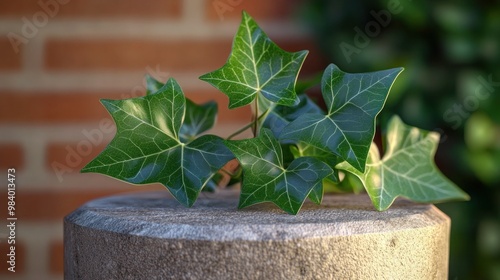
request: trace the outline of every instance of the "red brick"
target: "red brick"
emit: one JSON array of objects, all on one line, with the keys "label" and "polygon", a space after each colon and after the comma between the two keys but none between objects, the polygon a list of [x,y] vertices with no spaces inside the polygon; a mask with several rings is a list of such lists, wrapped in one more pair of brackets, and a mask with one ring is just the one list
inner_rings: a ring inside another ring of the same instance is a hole
[{"label": "red brick", "polygon": [[16,168],[18,171],[24,167],[24,154],[23,150],[21,146],[17,144],[0,144],[0,169],[5,170],[9,168]]},{"label": "red brick", "polygon": [[49,268],[51,273],[54,274],[63,274],[64,272],[64,246],[63,241],[55,241],[50,244],[50,250],[49,254],[50,258]]},{"label": "red brick", "polygon": [[[35,221],[46,220],[61,221],[67,215],[88,201],[98,198],[113,195],[119,193],[129,192],[138,190],[137,186],[123,183],[123,191],[110,190],[88,191],[62,191],[50,190],[50,187],[46,187],[44,191],[23,191],[19,190],[16,194],[16,216],[19,220],[26,221]],[[139,191],[158,190],[164,189],[159,185],[153,185],[141,186]],[[1,205],[7,205],[7,192],[1,192],[0,197]],[[2,213],[1,217],[4,221],[6,214]]]},{"label": "red brick", "polygon": [[293,52],[304,50],[308,50],[309,52],[302,67],[301,74],[305,74],[318,73],[323,71],[329,63],[328,59],[325,57],[318,47],[311,38],[303,38],[305,39],[285,40],[275,40],[276,44],[286,51]]},{"label": "red brick", "polygon": [[[52,171],[54,163],[59,163],[73,170],[78,170],[84,167],[88,162],[94,158],[104,149],[108,142],[101,140],[93,140],[96,141],[100,141],[103,143],[97,143],[97,147],[91,140],[98,137],[96,136],[88,136],[81,132],[82,141],[74,143],[49,143],[46,150],[46,163],[48,168]],[[227,108],[228,100],[222,93],[215,95],[193,95],[188,97],[195,102],[200,104],[214,99],[218,104],[219,109],[217,126],[231,123],[236,124],[241,123],[242,125],[250,121],[251,117],[250,107],[248,106],[231,110]],[[100,129],[99,125],[98,125],[92,130],[98,130],[105,137],[112,136],[107,134],[109,131]],[[89,128],[86,133],[94,135]],[[91,139],[86,139],[90,137]]]},{"label": "red brick", "polygon": [[[21,62],[22,57],[21,52],[22,54],[22,44],[17,47],[13,46],[10,41],[7,37],[2,36],[0,40],[0,51],[1,55],[0,64],[0,70],[17,70],[21,69],[22,61]],[[20,52],[16,52],[16,48],[18,48]],[[17,41],[17,39],[12,39],[15,40]]]},{"label": "red brick", "polygon": [[[1,93],[1,98],[10,102],[0,102],[0,123],[48,123],[52,122],[67,123],[97,121],[106,118],[110,118],[105,109],[99,102],[99,98],[120,98],[120,93],[89,93],[79,92],[68,94],[58,94],[41,92],[36,94],[30,94],[22,92]],[[16,103],[16,107],[11,105]]]},{"label": "red brick", "polygon": [[[117,18],[121,17],[132,18],[179,18],[182,13],[182,0],[148,0],[146,5],[146,2],[135,0],[122,0],[118,2],[114,1],[88,0],[25,0],[21,1],[0,1],[0,15],[5,16],[26,16],[30,21],[36,13],[43,12],[51,17],[64,18]],[[50,5],[50,10],[46,11],[38,2],[47,3],[57,3],[57,9]]]},{"label": "red brick", "polygon": [[194,103],[201,104],[213,100],[218,103],[218,114],[217,121],[216,125],[232,124],[237,123],[246,123],[251,121],[251,111],[249,106],[242,107],[234,109],[228,109],[229,100],[227,96],[220,92],[215,89],[212,91],[197,93],[186,93],[187,98],[191,99]]},{"label": "red brick", "polygon": [[46,152],[46,163],[49,169],[52,170],[52,164],[56,162],[62,164],[67,167],[74,170],[79,170],[85,166],[89,162],[99,154],[105,148],[107,143],[103,143],[97,146],[93,145],[90,141],[81,139],[83,140],[77,143],[63,144],[54,143],[48,144]]},{"label": "red brick", "polygon": [[257,20],[277,20],[289,19],[297,7],[297,4],[301,2],[300,0],[276,0],[272,1],[260,0],[206,0],[205,5],[206,15],[209,20],[216,20],[235,19],[239,20],[241,17],[241,12],[244,10]]},{"label": "red brick", "polygon": [[[64,40],[54,39],[47,42],[45,60],[45,66],[47,70],[64,71],[129,70],[143,70],[149,67],[164,69],[172,73],[180,71],[188,71],[202,73],[212,71],[222,66],[226,62],[231,50],[231,39],[212,41],[140,41],[124,39],[104,40],[95,39],[83,40]],[[280,39],[275,42],[285,50],[292,52],[306,49],[310,50],[309,58],[304,65],[316,64],[322,61],[321,54],[310,39]]]},{"label": "red brick", "polygon": [[47,42],[45,49],[45,67],[49,70],[73,70],[82,71],[105,70],[144,70],[147,66],[155,68],[158,64],[161,68],[171,72],[187,70],[191,71],[196,70],[209,71],[223,65],[229,55],[231,47],[231,40],[207,41],[162,41],[123,39],[116,39],[102,40],[98,39],[78,40],[66,40],[52,39]]},{"label": "red brick", "polygon": [[[16,239],[15,245],[9,244],[5,242],[0,243],[0,276],[4,276],[9,275],[9,276],[16,275],[16,276],[22,274],[26,270],[25,266],[25,262],[26,250],[24,244],[19,242],[19,239]],[[15,246],[15,274],[7,270],[10,266],[8,262],[10,257],[6,255],[10,252],[10,247]]]},{"label": "red brick", "polygon": [[[130,92],[109,92],[103,93],[79,92],[64,94],[45,93],[41,92],[36,94],[20,93],[13,92],[0,94],[3,100],[9,100],[9,102],[0,102],[0,124],[5,123],[28,123],[32,124],[49,123],[97,122],[106,119],[111,119],[105,108],[100,104],[99,99],[121,99],[132,96]],[[187,97],[198,103],[214,100],[219,104],[218,124],[240,122],[246,122],[250,117],[248,108],[233,110],[228,110],[228,97],[214,89],[201,92],[186,92]],[[11,104],[17,104],[13,107]]]}]

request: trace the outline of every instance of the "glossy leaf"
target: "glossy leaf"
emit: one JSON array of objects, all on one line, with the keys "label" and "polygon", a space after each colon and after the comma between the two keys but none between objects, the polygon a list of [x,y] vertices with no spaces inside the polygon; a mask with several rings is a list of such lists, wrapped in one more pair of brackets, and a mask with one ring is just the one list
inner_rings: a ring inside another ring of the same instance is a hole
[{"label": "glossy leaf", "polygon": [[243,172],[243,179],[239,207],[241,208],[263,202],[272,202],[285,211],[291,214],[296,214],[300,209],[304,201],[311,191],[313,189],[322,184],[322,179],[329,175],[332,171],[328,165],[312,157],[302,157],[291,162],[291,164],[285,169],[283,162],[283,154],[279,143],[268,129],[263,129],[261,135],[257,138],[242,140],[225,142],[228,147],[234,154],[242,166]]},{"label": "glossy leaf", "polygon": [[235,108],[249,104],[260,94],[273,103],[285,105],[293,105],[298,101],[296,96],[295,85],[299,71],[307,54],[307,50],[293,53],[284,51],[273,42],[247,13],[243,11],[243,17],[240,26],[234,39],[232,51],[226,64],[218,70],[203,75],[199,78],[211,84],[229,97],[229,108]]},{"label": "glossy leaf", "polygon": [[[319,106],[315,103],[305,94],[299,95],[300,102],[296,105],[290,106],[277,105],[267,116],[263,126],[270,129],[273,133],[275,137],[279,137],[283,128],[296,119],[301,116],[308,113],[324,113]],[[320,149],[307,144],[304,142],[299,142],[292,145],[287,145],[291,152],[294,158],[296,158],[308,156],[316,158],[328,164],[333,169],[340,161],[338,157],[328,151],[324,151]],[[323,196],[323,184],[318,184],[311,192],[308,197],[315,203],[320,204]],[[329,179],[335,182],[338,181],[338,170],[334,170],[329,176]]]},{"label": "glossy leaf", "polygon": [[306,94],[300,94],[299,97],[299,103],[293,106],[289,106],[279,105],[273,108],[271,112],[267,115],[262,127],[269,128],[273,132],[274,136],[278,138],[283,128],[303,114],[312,113],[317,113],[322,114],[323,112],[319,106],[314,103]]},{"label": "glossy leaf", "polygon": [[362,183],[359,178],[352,174],[348,172],[343,172],[342,180],[338,181],[339,182],[326,179],[323,182],[324,193],[351,193],[358,194],[364,191],[365,189]]},{"label": "glossy leaf", "polygon": [[[295,158],[307,156],[314,157],[326,163],[333,168],[339,163],[343,161],[337,156],[326,150],[323,150],[317,147],[311,145],[304,142],[300,142],[291,147],[291,150]],[[338,174],[337,170],[333,170],[335,171],[328,177],[334,182],[338,182]]]},{"label": "glossy leaf", "polygon": [[279,139],[301,141],[323,150],[329,151],[337,155],[360,171],[364,171],[369,148],[375,134],[375,119],[378,113],[382,110],[391,87],[398,74],[403,70],[399,68],[369,73],[353,74],[343,72],[337,66],[330,64],[325,71],[322,80],[322,94],[328,110],[326,114],[305,114],[298,118],[283,129]]},{"label": "glossy leaf", "polygon": [[[117,134],[103,152],[83,168],[81,172],[95,172],[105,174],[133,184],[163,183],[176,199],[186,206],[192,206],[201,191],[214,191],[219,183],[241,183],[240,208],[263,202],[272,202],[288,213],[297,214],[307,196],[319,205],[325,189],[356,192],[365,187],[378,211],[387,209],[398,195],[420,202],[434,202],[451,199],[468,199],[467,195],[441,174],[432,161],[438,142],[438,135],[406,126],[396,117],[390,122],[386,154],[381,160],[376,146],[372,144],[375,131],[375,118],[384,106],[391,86],[402,69],[398,68],[370,73],[352,74],[343,72],[334,65],[328,66],[322,76],[316,76],[297,84],[297,78],[308,51],[286,52],[273,43],[249,15],[243,11],[243,18],[233,41],[232,51],[224,67],[199,77],[228,96],[230,109],[251,104],[253,113],[252,122],[231,135],[229,139],[251,127],[257,138],[235,141],[225,140],[213,135],[202,135],[215,125],[218,107],[214,101],[199,105],[187,99],[176,81],[171,79],[164,84],[146,75],[146,96],[122,100],[101,100],[116,122]],[[321,90],[328,111],[323,111],[305,95],[296,96],[318,83],[321,77]],[[226,170],[218,171],[235,156],[240,164]],[[339,182],[338,169],[345,171],[344,181]]]},{"label": "glossy leaf", "polygon": [[[199,105],[187,98],[184,99],[186,100],[185,107],[185,117],[180,130],[180,137],[182,142],[187,142],[194,139],[195,136],[197,136],[213,127],[216,121],[218,108],[216,102],[212,101]],[[146,95],[153,94],[159,92],[159,89],[163,87],[164,84],[158,81],[150,75],[146,75],[147,89]]]},{"label": "glossy leaf", "polygon": [[[212,128],[215,123],[217,115],[217,104],[212,101],[199,105],[186,98],[186,102],[185,107],[186,115],[180,130],[180,140],[184,143],[194,140],[196,136]],[[146,75],[146,95],[155,94],[165,85],[150,75]],[[222,175],[217,173],[210,179],[202,190],[203,191],[214,192],[220,180],[216,179]]]},{"label": "glossy leaf", "polygon": [[[322,161],[328,165],[332,168],[332,172],[329,176],[325,178],[326,181],[339,182],[338,170],[335,169],[335,167],[341,160],[335,155],[328,151],[322,150],[318,148],[308,144],[304,142],[300,142],[293,145],[291,145],[290,149],[295,158],[306,157],[312,157]],[[316,204],[320,204],[322,200],[324,191],[324,184],[320,184],[315,187],[311,192],[308,197]]]},{"label": "glossy leaf", "polygon": [[159,182],[166,186],[175,198],[181,203],[190,207],[195,201],[200,192],[214,174],[228,161],[233,158],[232,154],[223,144],[223,140],[217,136],[209,135],[202,136],[188,143],[181,142],[179,133],[185,114],[185,97],[180,87],[175,80],[171,79],[155,93],[142,97],[120,100],[102,100],[103,104],[112,116],[117,126],[117,132],[114,138],[102,153],[83,168],[81,172],[93,172],[105,174],[133,184],[145,184]]},{"label": "glossy leaf", "polygon": [[146,95],[153,94],[157,92],[158,92],[159,89],[163,87],[164,84],[159,81],[158,81],[153,77],[150,75],[146,75]]},{"label": "glossy leaf", "polygon": [[213,101],[210,101],[201,105],[199,105],[186,98],[186,111],[184,121],[181,127],[180,132],[180,137],[183,142],[186,142],[193,139],[200,134],[207,131],[213,127],[216,121],[217,113],[217,103]]},{"label": "glossy leaf", "polygon": [[386,149],[384,156],[381,160],[377,146],[372,144],[365,171],[363,174],[346,162],[339,164],[338,168],[354,174],[362,181],[376,209],[380,211],[388,209],[397,196],[402,196],[417,202],[434,203],[446,200],[465,200],[469,199],[468,195],[461,190],[441,173],[435,165],[433,160],[439,141],[439,134],[418,129],[405,124],[395,115],[389,122],[387,135],[384,142]]}]

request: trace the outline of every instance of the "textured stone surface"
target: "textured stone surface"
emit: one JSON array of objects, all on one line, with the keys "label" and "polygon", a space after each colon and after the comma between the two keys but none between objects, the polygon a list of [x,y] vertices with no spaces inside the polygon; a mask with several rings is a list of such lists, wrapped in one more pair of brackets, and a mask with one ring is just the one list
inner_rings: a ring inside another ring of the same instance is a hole
[{"label": "textured stone surface", "polygon": [[81,207],[66,217],[64,223],[65,261],[65,279],[413,279],[447,279],[450,219],[433,206],[412,203],[399,199],[387,212],[376,212],[366,195],[350,195],[326,196],[321,207],[307,202],[297,216],[288,215],[270,204],[263,204],[237,211],[237,193],[202,194],[193,208],[185,208],[168,196],[166,191],[117,196],[95,200]]}]

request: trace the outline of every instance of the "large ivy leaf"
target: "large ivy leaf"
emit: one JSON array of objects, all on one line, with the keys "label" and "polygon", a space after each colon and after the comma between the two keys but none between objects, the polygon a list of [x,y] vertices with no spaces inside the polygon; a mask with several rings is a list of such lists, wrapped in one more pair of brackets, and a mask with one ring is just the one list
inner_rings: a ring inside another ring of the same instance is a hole
[{"label": "large ivy leaf", "polygon": [[269,129],[263,129],[259,137],[250,139],[225,142],[228,147],[234,154],[242,166],[243,172],[243,178],[239,206],[241,208],[263,202],[272,202],[285,211],[291,214],[296,214],[300,209],[305,199],[313,189],[322,184],[322,179],[329,175],[333,171],[330,167],[321,161],[311,157],[304,157],[296,159],[286,168],[283,163],[283,153],[278,141],[274,137]]},{"label": "large ivy leaf", "polygon": [[295,85],[299,71],[308,52],[302,51],[292,53],[284,51],[273,42],[269,38],[247,13],[243,12],[242,21],[233,42],[232,51],[226,64],[218,70],[203,75],[199,78],[211,84],[229,97],[229,108],[235,108],[249,104],[260,94],[274,103],[285,105],[293,105],[298,101],[296,96]]},{"label": "large ivy leaf", "polygon": [[221,138],[211,135],[206,135],[184,144],[180,139],[179,133],[185,114],[185,97],[180,87],[174,79],[170,79],[166,84],[153,94],[142,97],[120,100],[102,100],[103,104],[112,116],[117,126],[117,132],[114,138],[102,153],[84,167],[81,172],[93,172],[105,174],[130,183],[139,184],[145,184],[159,182],[166,186],[175,198],[181,203],[190,207],[195,201],[201,190],[218,170],[233,157],[230,151],[225,147]]},{"label": "large ivy leaf", "polygon": [[397,196],[402,196],[417,202],[434,203],[446,200],[465,200],[469,199],[468,195],[461,190],[441,173],[434,164],[433,160],[439,141],[439,134],[418,129],[404,124],[399,117],[395,116],[389,121],[387,136],[384,141],[386,149],[384,156],[381,160],[376,144],[372,144],[368,158],[365,173],[360,172],[344,161],[336,167],[352,173],[361,180],[371,199],[376,209],[380,211],[388,209]]},{"label": "large ivy leaf", "polygon": [[324,72],[322,80],[322,94],[328,110],[326,114],[305,114],[298,118],[283,129],[279,139],[286,140],[303,141],[322,150],[329,151],[337,155],[360,171],[364,171],[369,148],[375,134],[375,119],[385,103],[389,91],[395,79],[403,68],[398,68],[370,73],[352,74],[343,72],[337,66],[330,64]]}]

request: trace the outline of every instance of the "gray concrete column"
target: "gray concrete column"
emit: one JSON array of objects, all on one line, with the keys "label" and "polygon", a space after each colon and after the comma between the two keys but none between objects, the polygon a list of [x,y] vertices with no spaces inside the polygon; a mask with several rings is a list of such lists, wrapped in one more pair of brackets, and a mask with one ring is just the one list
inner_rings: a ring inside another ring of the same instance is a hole
[{"label": "gray concrete column", "polygon": [[399,199],[387,212],[376,212],[366,195],[344,195],[326,196],[321,207],[307,202],[297,216],[290,215],[269,204],[263,204],[237,211],[237,194],[229,192],[213,194],[202,194],[193,208],[185,208],[168,196],[167,192],[151,192],[116,196],[95,200],[84,205],[66,217],[64,221],[65,279],[285,279],[447,279],[450,219],[432,205],[417,204]]}]

